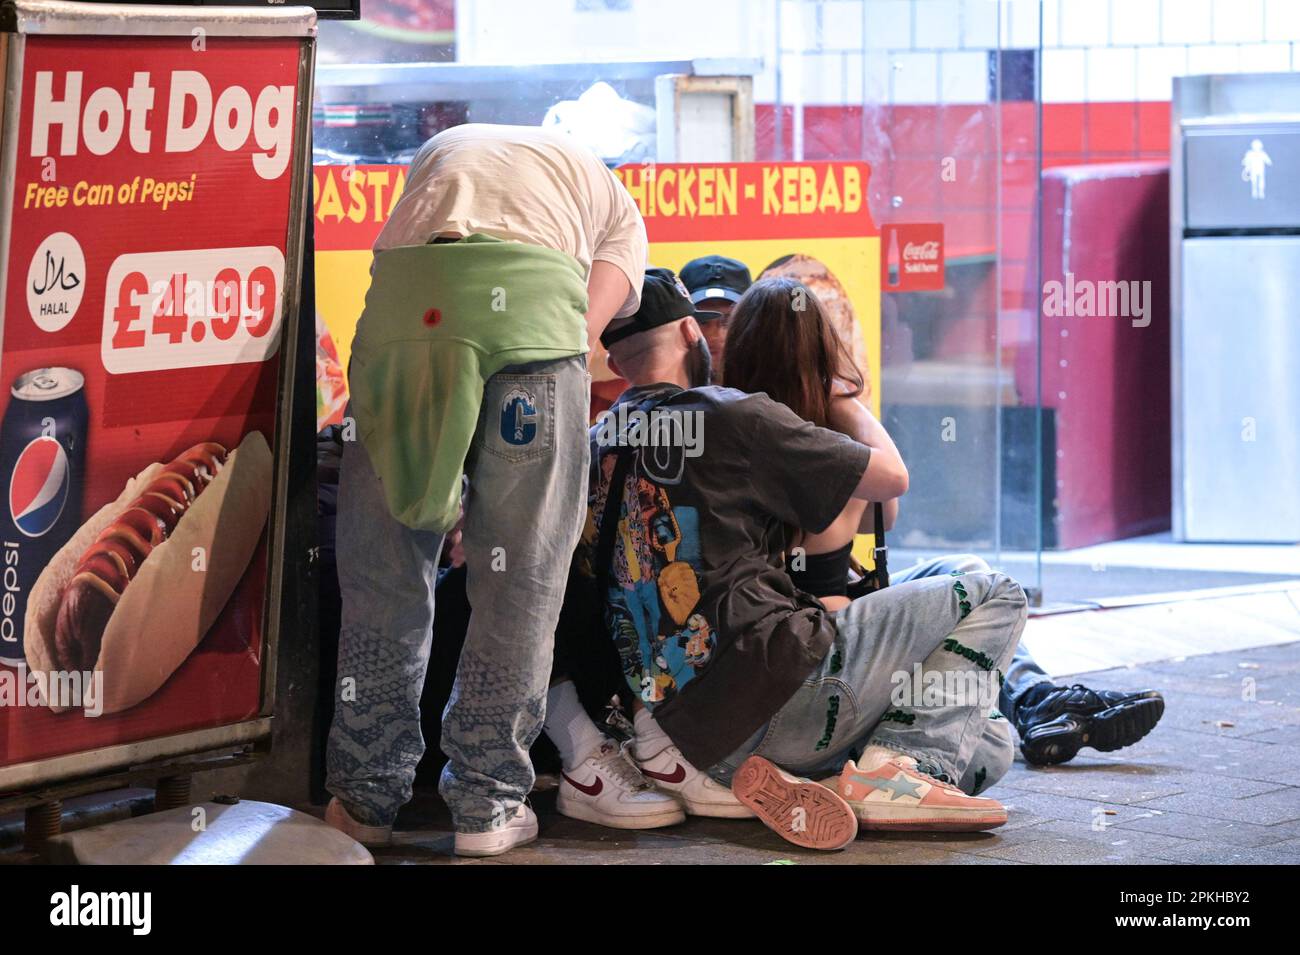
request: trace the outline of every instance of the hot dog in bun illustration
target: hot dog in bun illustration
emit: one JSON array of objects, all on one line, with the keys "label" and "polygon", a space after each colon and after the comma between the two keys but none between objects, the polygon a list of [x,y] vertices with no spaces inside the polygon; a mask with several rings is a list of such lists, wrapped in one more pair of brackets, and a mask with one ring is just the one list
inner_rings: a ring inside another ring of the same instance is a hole
[{"label": "hot dog in bun illustration", "polygon": [[[252,430],[233,451],[213,442],[196,444],[167,463],[152,463],[129,481],[119,497],[96,512],[54,556],[34,584],[26,611],[24,645],[27,661],[41,688],[49,687],[49,674],[97,671],[103,678],[92,682],[83,705],[111,713],[128,709],[152,695],[188,658],[220,614],[251,561],[269,513],[273,458],[263,434]],[[103,701],[91,699],[96,684],[102,685]],[[45,699],[56,712],[69,708],[49,699]]]}]

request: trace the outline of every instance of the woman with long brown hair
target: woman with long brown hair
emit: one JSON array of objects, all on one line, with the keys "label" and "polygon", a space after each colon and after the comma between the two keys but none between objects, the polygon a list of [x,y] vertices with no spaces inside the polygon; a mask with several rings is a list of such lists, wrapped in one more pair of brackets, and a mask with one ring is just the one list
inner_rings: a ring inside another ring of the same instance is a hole
[{"label": "woman with long brown hair", "polygon": [[[802,283],[783,277],[761,279],[744,294],[732,313],[726,341],[723,385],[750,393],[763,392],[815,425],[836,430],[868,446],[896,449],[890,437],[864,404],[865,379],[832,326],[815,294]],[[830,526],[816,534],[794,528],[786,562],[791,577],[800,589],[818,598],[829,611],[849,605],[847,591],[853,536],[872,531],[873,502],[852,500]],[[897,513],[897,498],[884,503],[885,529],[891,527]]]},{"label": "woman with long brown hair", "polygon": [[[790,278],[767,278],[753,285],[737,304],[731,316],[725,348],[724,384],[749,393],[764,392],[812,423],[838,431],[876,448],[895,445],[861,400],[866,389],[864,379],[811,289]],[[1159,691],[1095,691],[1078,684],[1068,687],[1055,685],[1023,645],[1017,645],[999,692],[999,709],[1015,724],[1027,762],[1039,766],[1069,761],[1085,744],[1106,752],[1128,746],[1145,736],[1161,717],[1165,704]],[[851,604],[847,594],[853,536],[873,532],[872,502],[852,499],[832,524],[816,535],[794,528],[787,552],[787,572],[796,586],[834,612]],[[927,577],[989,572],[988,564],[974,555],[952,555],[916,564],[894,578],[898,584]],[[990,720],[985,730],[994,749],[1007,724],[1000,717]],[[962,780],[965,791],[978,792],[998,772]],[[885,529],[893,526],[898,510],[898,499],[883,502]]]}]

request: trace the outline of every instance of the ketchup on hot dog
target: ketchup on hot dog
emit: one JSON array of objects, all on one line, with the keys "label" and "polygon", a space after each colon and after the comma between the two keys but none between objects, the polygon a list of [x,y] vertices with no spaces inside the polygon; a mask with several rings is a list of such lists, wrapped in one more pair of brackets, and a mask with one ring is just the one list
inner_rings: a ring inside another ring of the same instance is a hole
[{"label": "ketchup on hot dog", "polygon": [[169,537],[192,503],[213,480],[229,453],[221,444],[206,442],[188,449],[163,468],[81,556],[62,598],[55,627],[54,662],[60,670],[89,670],[97,663],[103,634],[120,596],[154,548]]}]

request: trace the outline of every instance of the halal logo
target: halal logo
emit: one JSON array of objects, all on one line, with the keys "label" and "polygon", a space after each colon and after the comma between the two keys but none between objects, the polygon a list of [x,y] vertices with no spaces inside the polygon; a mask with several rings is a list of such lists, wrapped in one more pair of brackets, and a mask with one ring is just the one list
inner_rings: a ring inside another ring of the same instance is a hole
[{"label": "halal logo", "polygon": [[522,446],[530,444],[536,436],[538,415],[534,395],[521,389],[514,389],[506,394],[501,407],[500,432],[502,437],[509,445]]},{"label": "halal logo", "polygon": [[26,286],[26,298],[31,318],[38,328],[48,333],[59,332],[70,323],[77,312],[83,298],[86,267],[83,250],[76,239],[67,232],[57,232],[46,237],[37,248],[30,262]]}]

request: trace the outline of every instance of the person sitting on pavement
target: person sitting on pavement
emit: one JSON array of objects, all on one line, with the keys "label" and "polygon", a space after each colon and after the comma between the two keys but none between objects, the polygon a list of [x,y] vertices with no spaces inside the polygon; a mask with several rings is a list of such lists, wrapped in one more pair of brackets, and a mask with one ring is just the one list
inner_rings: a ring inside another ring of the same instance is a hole
[{"label": "person sitting on pavement", "polygon": [[[864,382],[810,290],[789,279],[766,279],[751,288],[733,311],[727,328],[724,385],[749,393],[761,392],[789,407],[803,419],[862,440],[869,434],[866,411],[859,399]],[[1163,696],[1156,690],[1126,691],[1094,690],[1080,684],[1064,687],[1053,682],[1024,646],[1018,642],[1000,690],[998,708],[1016,727],[1025,761],[1036,766],[1069,762],[1085,745],[1105,753],[1134,744],[1152,730],[1164,712]],[[872,508],[866,501],[851,500],[830,526],[820,533],[797,532],[786,566],[797,588],[818,598],[827,609],[835,612],[847,606],[851,550],[855,534],[873,532]],[[966,554],[941,557],[891,574],[893,585],[922,578],[990,572],[982,558]],[[884,501],[884,529],[891,529],[898,514],[898,499]],[[907,707],[902,707],[897,718],[906,717]]]},{"label": "person sitting on pavement", "polygon": [[[556,808],[563,815],[614,828],[646,829],[682,823],[687,815],[717,818],[750,818],[755,814],[735,797],[730,788],[695,767],[651,717],[651,710],[641,703],[640,688],[630,695],[622,680],[621,661],[599,623],[593,628],[590,622],[603,618],[602,597],[593,592],[596,517],[589,509],[586,529],[576,553],[556,638],[552,685],[548,694],[544,731],[561,756],[562,769]],[[630,744],[619,746],[593,720],[590,713],[613,696],[631,703]],[[650,269],[643,290],[666,304],[704,323],[717,322],[717,314],[687,307],[676,282]],[[684,354],[685,381],[693,387],[710,384],[711,368],[707,343],[700,339],[698,347]],[[591,429],[592,441],[599,442],[599,423]]]},{"label": "person sitting on pavement", "polygon": [[[985,572],[912,581],[859,599],[834,612],[794,587],[783,567],[787,527],[823,532],[853,499],[868,501],[898,498],[907,489],[907,471],[887,433],[867,414],[859,440],[806,421],[768,397],[708,385],[708,351],[686,290],[668,269],[648,270],[640,309],[630,320],[612,323],[602,336],[614,368],[632,385],[592,430],[589,539],[605,597],[605,631],[616,647],[627,686],[646,708],[641,724],[668,739],[690,768],[703,768],[771,828],[799,845],[830,849],[845,846],[862,828],[985,830],[1005,823],[1006,811],[996,800],[969,795],[954,785],[982,770],[991,782],[1012,762],[1010,735],[988,730],[989,714],[978,702],[951,697],[903,722],[882,721],[890,707],[891,674],[919,665],[942,674],[990,678],[1007,666],[1023,628],[1027,606],[1021,587],[1004,574]],[[809,779],[838,773],[843,784],[829,788]],[[564,727],[547,732],[564,752]]]}]

